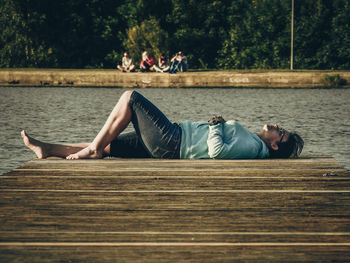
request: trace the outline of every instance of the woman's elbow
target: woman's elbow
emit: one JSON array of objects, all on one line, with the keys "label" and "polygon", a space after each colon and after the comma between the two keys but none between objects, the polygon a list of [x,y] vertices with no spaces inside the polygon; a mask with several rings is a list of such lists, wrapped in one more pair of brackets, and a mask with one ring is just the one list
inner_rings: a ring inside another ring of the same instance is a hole
[{"label": "woman's elbow", "polygon": [[220,158],[221,149],[209,149],[208,152],[209,157],[213,159]]}]

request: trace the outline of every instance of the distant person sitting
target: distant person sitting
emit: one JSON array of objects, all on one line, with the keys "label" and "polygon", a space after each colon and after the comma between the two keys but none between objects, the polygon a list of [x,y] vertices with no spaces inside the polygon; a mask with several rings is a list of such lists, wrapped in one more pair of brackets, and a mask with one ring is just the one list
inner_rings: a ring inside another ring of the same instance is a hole
[{"label": "distant person sitting", "polygon": [[154,65],[154,69],[158,72],[166,72],[170,69],[168,61],[164,54],[162,54],[159,58],[158,62],[158,66],[156,65]]},{"label": "distant person sitting", "polygon": [[171,64],[170,68],[169,73],[174,73],[179,72],[177,71],[183,72],[187,71],[188,67],[187,57],[184,55],[182,51],[179,51],[171,60]]},{"label": "distant person sitting", "polygon": [[135,71],[136,66],[134,65],[133,60],[128,53],[129,52],[124,52],[124,55],[122,59],[122,63],[121,67],[119,64],[117,67],[118,69],[124,72],[131,72]]},{"label": "distant person sitting", "polygon": [[140,64],[140,70],[143,72],[147,72],[154,71],[153,65],[154,66],[156,64],[155,60],[152,55],[145,51],[145,52],[142,53],[142,60]]}]

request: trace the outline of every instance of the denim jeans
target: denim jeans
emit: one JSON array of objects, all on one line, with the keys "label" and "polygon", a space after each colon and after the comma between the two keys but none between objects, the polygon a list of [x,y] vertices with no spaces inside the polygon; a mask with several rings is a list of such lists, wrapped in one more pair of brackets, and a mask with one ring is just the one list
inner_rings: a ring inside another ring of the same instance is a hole
[{"label": "denim jeans", "polygon": [[179,72],[177,71],[183,72],[187,71],[187,64],[183,63],[185,62],[179,62],[181,61],[174,60],[171,64],[169,71],[169,73],[174,73]]},{"label": "denim jeans", "polygon": [[180,157],[181,133],[181,129],[179,125],[175,123],[171,123],[168,119],[159,109],[143,96],[134,90],[130,98],[129,106],[132,112],[132,116],[131,120],[136,131],[120,135],[111,142],[110,155],[114,157],[137,158],[159,158],[176,159]]}]

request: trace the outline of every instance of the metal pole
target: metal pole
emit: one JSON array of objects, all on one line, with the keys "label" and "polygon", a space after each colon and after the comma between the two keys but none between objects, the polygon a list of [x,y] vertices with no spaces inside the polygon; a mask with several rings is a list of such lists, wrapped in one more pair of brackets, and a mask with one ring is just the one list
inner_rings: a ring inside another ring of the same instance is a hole
[{"label": "metal pole", "polygon": [[292,4],[291,17],[291,52],[290,65],[290,69],[293,70],[293,50],[294,34],[294,0],[292,0]]}]

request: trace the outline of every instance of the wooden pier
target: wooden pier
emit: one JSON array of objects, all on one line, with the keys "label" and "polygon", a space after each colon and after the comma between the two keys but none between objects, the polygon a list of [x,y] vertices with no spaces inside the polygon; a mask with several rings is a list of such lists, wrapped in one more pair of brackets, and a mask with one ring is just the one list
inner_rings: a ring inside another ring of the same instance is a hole
[{"label": "wooden pier", "polygon": [[235,262],[247,261],[280,262],[350,262],[350,173],[338,164],[333,158],[325,156],[315,156],[284,160],[196,160],[120,159],[86,160],[71,161],[59,159],[33,160],[0,177],[0,262]]}]

